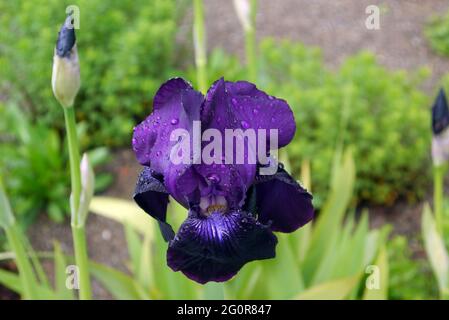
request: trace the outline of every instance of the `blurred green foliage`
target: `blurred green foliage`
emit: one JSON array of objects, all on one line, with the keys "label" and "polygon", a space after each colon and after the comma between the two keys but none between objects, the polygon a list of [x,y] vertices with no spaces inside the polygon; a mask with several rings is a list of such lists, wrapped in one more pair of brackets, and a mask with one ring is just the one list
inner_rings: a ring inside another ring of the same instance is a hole
[{"label": "blurred green foliage", "polygon": [[[68,156],[64,150],[67,150],[64,139],[61,139],[57,131],[42,124],[33,124],[27,115],[16,106],[12,104],[5,105],[0,103],[0,142],[0,174],[3,178],[11,198],[12,205],[17,215],[19,223],[26,226],[33,222],[37,215],[42,212],[46,212],[53,221],[61,222],[69,213],[70,177],[68,167]],[[93,166],[104,164],[110,157],[108,151],[104,146],[89,151],[90,160]],[[111,174],[97,174],[96,191],[105,190],[112,180]],[[80,137],[86,136],[82,124],[78,129]]]},{"label": "blurred green foliage", "polygon": [[433,18],[427,26],[425,30],[425,34],[429,41],[432,48],[439,54],[449,56],[449,11],[444,15],[439,17]]},{"label": "blurred green foliage", "polygon": [[388,248],[390,268],[390,275],[389,298],[397,300],[420,299],[438,299],[438,292],[437,283],[432,278],[432,271],[428,261],[422,258],[414,257],[407,238],[403,236],[397,236],[389,241]]},{"label": "blurred green foliage", "polygon": [[[172,66],[176,26],[176,12],[175,0],[135,0],[132,5],[125,1],[80,0],[75,2],[80,10],[80,29],[76,31],[82,78],[81,89],[75,102],[78,120],[84,120],[88,123],[87,132],[90,139],[90,145],[100,145],[115,146],[128,144],[137,118],[141,118],[150,112],[152,95],[166,78]],[[0,1],[0,68],[1,72],[0,85],[8,98],[17,101],[21,106],[25,106],[30,114],[41,123],[60,130],[63,128],[63,117],[61,108],[53,96],[51,86],[52,59],[54,47],[59,29],[64,20],[66,7],[74,2],[66,0]]]}]

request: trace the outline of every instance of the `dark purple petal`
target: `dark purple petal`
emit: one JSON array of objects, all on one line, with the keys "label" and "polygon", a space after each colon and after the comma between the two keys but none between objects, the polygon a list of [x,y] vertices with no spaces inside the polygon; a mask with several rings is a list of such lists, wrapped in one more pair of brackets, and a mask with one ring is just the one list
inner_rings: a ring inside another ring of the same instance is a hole
[{"label": "dark purple petal", "polygon": [[149,166],[155,171],[163,174],[167,168],[171,163],[170,158],[170,151],[177,141],[170,141],[170,135],[173,130],[180,128],[190,131],[193,120],[199,120],[199,114],[201,105],[203,100],[203,96],[192,88],[186,81],[180,78],[176,78],[168,81],[161,86],[154,98],[152,114],[143,121],[142,123],[135,127],[132,141],[134,151],[139,162],[143,165]]},{"label": "dark purple petal", "polygon": [[170,225],[166,223],[166,216],[168,201],[168,194],[162,181],[162,176],[155,173],[152,169],[145,167],[143,171],[140,173],[133,198],[142,209],[154,218],[158,220],[161,231],[163,236],[166,241],[172,240],[174,236],[174,232]]},{"label": "dark purple petal", "polygon": [[[212,127],[225,128],[240,128],[244,130],[249,128],[256,129],[263,129],[267,130],[267,138],[269,135],[269,129],[278,129],[278,148],[282,147],[288,144],[292,140],[296,130],[296,126],[293,113],[286,101],[268,95],[264,92],[260,90],[253,84],[245,81],[231,82],[226,82],[220,78],[211,88],[207,94],[206,99],[201,115],[201,119],[206,123],[212,123]],[[214,102],[218,99],[219,103]],[[217,120],[222,119],[221,123]]]},{"label": "dark purple petal", "polygon": [[223,214],[216,212],[207,217],[201,217],[191,211],[188,219],[184,222],[174,239],[170,242],[167,254],[167,264],[175,271],[181,271],[190,279],[203,284],[210,281],[222,282],[228,280],[236,274],[244,264],[250,261],[273,258],[275,254],[275,247],[277,243],[277,239],[267,226],[263,225],[245,212],[232,212]]},{"label": "dark purple petal", "polygon": [[[222,192],[228,196],[231,206],[235,204],[239,205],[244,200],[244,196],[247,190],[254,180],[256,171],[256,163],[249,163],[248,158],[249,152],[255,152],[256,146],[249,145],[245,144],[244,156],[244,160],[242,164],[237,164],[235,160],[230,164],[225,164],[225,129],[237,129],[242,127],[238,115],[233,109],[230,104],[230,97],[228,94],[224,80],[220,79],[214,83],[207,93],[206,99],[202,107],[201,116],[203,130],[210,129],[216,129],[221,133],[222,139],[222,160],[221,164],[207,165],[203,164],[199,165],[195,165],[195,170],[208,181],[210,177],[217,177],[219,181],[217,184]],[[236,145],[234,142],[234,146],[231,157],[236,154]],[[208,143],[207,141],[202,147]]]},{"label": "dark purple petal", "polygon": [[[309,193],[283,169],[279,168],[277,174],[270,176],[259,176],[256,181],[256,184],[253,186],[256,198],[255,205],[259,221],[266,224],[271,222],[271,230],[289,233],[294,231],[312,220],[314,213],[312,202],[312,195]],[[248,197],[250,201],[252,197]]]}]

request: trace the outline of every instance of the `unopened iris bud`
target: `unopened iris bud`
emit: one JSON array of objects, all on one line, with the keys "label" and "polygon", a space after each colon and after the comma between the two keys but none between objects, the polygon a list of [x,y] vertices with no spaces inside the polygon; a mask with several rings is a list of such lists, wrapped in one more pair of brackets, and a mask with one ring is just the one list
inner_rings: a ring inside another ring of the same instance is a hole
[{"label": "unopened iris bud", "polygon": [[251,29],[252,28],[251,17],[251,7],[250,0],[234,0],[233,2],[237,15],[244,30],[247,31]]},{"label": "unopened iris bud", "polygon": [[[88,155],[84,153],[80,164],[81,182],[81,190],[80,201],[78,211],[74,214],[78,215],[76,217],[72,216],[72,224],[78,225],[84,225],[88,215],[90,203],[92,198],[94,194],[94,190],[95,182],[94,172],[89,160]],[[71,211],[74,212],[74,210]]]},{"label": "unopened iris bud", "polygon": [[64,108],[73,106],[74,100],[78,92],[80,85],[80,74],[78,56],[76,44],[76,40],[74,28],[72,22],[72,16],[68,16],[65,21],[59,33],[54,52],[52,79],[52,87],[54,95]]},{"label": "unopened iris bud", "polygon": [[440,165],[449,160],[449,109],[446,98],[445,93],[441,88],[432,108],[432,129],[433,133],[432,146],[432,157],[433,161],[436,166]]}]

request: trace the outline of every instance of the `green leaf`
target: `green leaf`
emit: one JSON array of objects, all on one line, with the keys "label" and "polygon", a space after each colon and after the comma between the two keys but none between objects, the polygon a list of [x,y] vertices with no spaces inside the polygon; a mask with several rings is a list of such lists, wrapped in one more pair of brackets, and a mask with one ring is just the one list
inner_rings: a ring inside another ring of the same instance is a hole
[{"label": "green leaf", "polygon": [[3,186],[2,178],[0,175],[0,227],[5,228],[9,227],[13,225],[15,221],[9,201]]},{"label": "green leaf", "polygon": [[288,240],[288,235],[280,234],[278,236],[279,241],[276,250],[276,258],[268,260],[263,262],[264,274],[266,274],[267,289],[270,296],[269,298],[276,299],[288,299],[293,297],[304,289],[304,285],[299,268],[299,266],[296,262],[295,256]]},{"label": "green leaf", "polygon": [[58,242],[54,242],[54,256],[55,288],[58,299],[71,300],[75,299],[73,290],[68,289],[66,285],[66,269],[67,265],[65,257],[63,253],[60,245]]},{"label": "green leaf", "polygon": [[210,282],[204,285],[203,299],[208,300],[224,300],[224,284],[222,283]]},{"label": "green leaf", "polygon": [[355,178],[355,165],[353,159],[351,150],[349,148],[344,154],[343,159],[335,174],[335,180],[331,188],[330,194],[312,231],[311,242],[306,255],[303,266],[303,273],[304,279],[311,281],[318,267],[326,256],[332,253],[331,245],[336,243],[338,239],[342,221],[352,196]]},{"label": "green leaf", "polygon": [[89,265],[91,273],[116,299],[123,300],[134,300],[140,298],[138,287],[133,278],[115,269],[98,263],[90,262]]},{"label": "green leaf", "polygon": [[131,261],[131,269],[132,273],[136,275],[139,274],[142,249],[142,244],[141,246],[142,241],[138,234],[132,227],[129,223],[125,223],[124,226],[126,241],[127,241],[128,251]]},{"label": "green leaf", "polygon": [[[22,281],[19,276],[15,273],[1,269],[0,270],[0,283],[9,289],[17,293],[22,296],[24,295]],[[33,299],[52,300],[58,299],[53,291],[49,288],[45,286],[40,285],[36,285],[33,289]]]},{"label": "green leaf", "polygon": [[19,276],[15,273],[1,269],[0,270],[0,283],[7,288],[19,294],[20,295],[22,295],[22,289],[21,280]]},{"label": "green leaf", "polygon": [[301,293],[294,298],[297,300],[341,300],[346,298],[351,292],[359,282],[360,275],[355,275],[355,276],[344,278],[323,283],[317,285],[312,287]]},{"label": "green leaf", "polygon": [[448,253],[445,248],[444,241],[438,232],[432,215],[431,210],[427,203],[424,207],[422,218],[422,233],[426,252],[433,270],[438,282],[440,292],[449,292],[449,260]]},{"label": "green leaf", "polygon": [[[388,284],[389,274],[388,257],[386,249],[384,244],[380,249],[375,265],[376,268],[371,275],[368,276],[363,298],[365,300],[384,300],[388,299]],[[379,277],[379,279],[372,279],[376,281],[379,281],[378,288],[369,288],[370,277]]]},{"label": "green leaf", "polygon": [[153,225],[149,216],[133,202],[109,197],[94,197],[91,202],[90,207],[91,211],[97,214],[114,220],[122,224],[128,223],[136,230],[142,234],[146,234],[151,237],[153,233]]}]

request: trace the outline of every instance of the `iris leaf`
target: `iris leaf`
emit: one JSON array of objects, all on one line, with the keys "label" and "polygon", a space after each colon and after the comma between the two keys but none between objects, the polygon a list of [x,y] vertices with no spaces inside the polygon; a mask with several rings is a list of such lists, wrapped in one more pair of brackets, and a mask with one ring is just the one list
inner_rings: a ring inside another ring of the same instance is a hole
[{"label": "iris leaf", "polygon": [[319,284],[308,289],[295,297],[296,300],[340,300],[346,298],[356,286],[358,283],[361,275],[356,275],[354,276],[348,277]]}]

